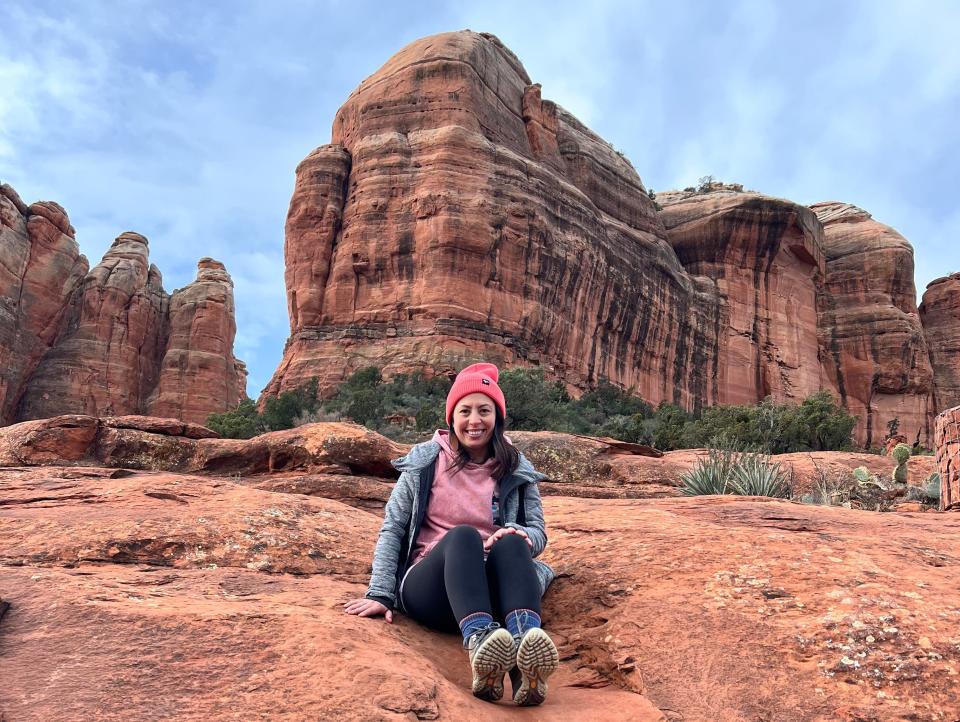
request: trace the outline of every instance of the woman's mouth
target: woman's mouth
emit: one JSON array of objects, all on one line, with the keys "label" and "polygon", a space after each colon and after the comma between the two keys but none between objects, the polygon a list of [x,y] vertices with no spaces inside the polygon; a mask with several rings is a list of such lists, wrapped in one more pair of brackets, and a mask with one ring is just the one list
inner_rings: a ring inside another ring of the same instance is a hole
[{"label": "woman's mouth", "polygon": [[480,429],[478,430],[467,430],[466,434],[467,434],[468,438],[477,439],[481,438],[485,434],[485,429]]}]

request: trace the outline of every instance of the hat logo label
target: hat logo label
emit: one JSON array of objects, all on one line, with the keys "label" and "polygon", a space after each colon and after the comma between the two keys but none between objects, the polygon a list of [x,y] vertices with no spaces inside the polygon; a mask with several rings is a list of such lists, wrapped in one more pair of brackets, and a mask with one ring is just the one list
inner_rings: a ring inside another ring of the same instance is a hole
[{"label": "hat logo label", "polygon": [[484,378],[485,379],[481,379],[481,384],[484,385],[490,385],[490,381],[488,379]]}]

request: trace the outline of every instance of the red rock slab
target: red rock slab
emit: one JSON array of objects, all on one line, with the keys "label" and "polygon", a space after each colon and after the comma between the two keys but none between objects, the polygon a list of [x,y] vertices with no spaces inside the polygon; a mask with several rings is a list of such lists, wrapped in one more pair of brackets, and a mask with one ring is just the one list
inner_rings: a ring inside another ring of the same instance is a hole
[{"label": "red rock slab", "polygon": [[[150,417],[128,416],[104,420],[89,416],[68,415],[17,424],[0,428],[0,466],[20,466],[68,463],[72,462],[159,471],[209,472],[223,474],[253,474],[302,468],[344,474],[356,473],[393,478],[398,476],[389,461],[403,455],[409,449],[361,426],[343,422],[310,424],[288,430],[268,433],[246,440],[202,438],[208,430],[194,425]],[[182,428],[186,436],[167,435]]]},{"label": "red rock slab", "polygon": [[561,638],[561,656],[577,655],[583,674],[591,673],[593,681],[641,691],[671,720],[777,720],[781,722],[844,720],[954,720],[960,716],[960,592],[955,581],[960,563],[960,521],[952,514],[888,514],[803,505],[782,501],[720,497],[644,500],[590,500],[549,497],[545,502],[550,540],[545,556],[560,574],[545,600],[544,620]]},{"label": "red rock slab", "polygon": [[302,474],[281,473],[241,478],[239,483],[258,489],[277,493],[298,494],[323,497],[336,500],[357,508],[381,513],[389,497],[394,485],[382,478],[336,474]]},{"label": "red rock slab", "polygon": [[23,422],[0,429],[0,466],[12,466],[42,464],[60,464],[93,460],[93,449],[99,426],[97,418],[80,415],[65,415],[51,419]]},{"label": "red rock slab", "polygon": [[151,433],[172,436],[181,436],[192,439],[211,438],[220,438],[218,433],[202,425],[188,422],[173,418],[162,418],[153,416],[131,415],[102,418],[103,425],[113,428],[135,429]]},{"label": "red rock slab", "polygon": [[[773,460],[791,469],[795,493],[800,494],[811,489],[820,481],[851,477],[853,470],[860,466],[865,466],[869,472],[887,481],[891,480],[892,474],[896,464],[892,457],[873,454],[849,452],[800,452],[774,456]],[[931,455],[918,455],[908,458],[908,468],[907,483],[912,486],[923,486],[928,478],[936,469],[935,457]]]},{"label": "red rock slab", "polygon": [[63,566],[87,562],[140,563],[178,568],[239,567],[276,573],[364,575],[369,569],[371,552],[380,523],[375,516],[330,499],[269,493],[219,479],[160,473],[117,474],[115,469],[38,468],[0,470],[0,565]]},{"label": "red rock slab", "polygon": [[242,569],[163,569],[130,565],[81,565],[71,570],[0,567],[3,587],[9,587],[12,606],[0,629],[0,669],[4,678],[0,706],[9,718],[28,722],[61,719],[129,720],[134,719],[223,720],[243,719],[368,721],[373,720],[576,720],[659,722],[665,717],[644,698],[615,687],[593,689],[556,684],[543,708],[519,709],[509,702],[491,704],[473,698],[466,683],[467,658],[458,638],[433,633],[400,616],[395,624],[343,615],[342,604],[360,593],[361,587],[322,576],[272,576]]},{"label": "red rock slab", "polygon": [[[539,484],[542,494],[602,498],[656,498],[680,495],[681,475],[692,470],[698,460],[707,458],[707,449],[692,449],[664,452],[658,457],[622,453],[617,444],[601,439],[555,432],[513,432],[510,436],[517,446],[547,478]],[[895,465],[891,458],[872,454],[848,452],[804,452],[773,456],[772,461],[791,473],[795,493],[799,495],[811,489],[819,481],[848,480],[857,466],[866,466],[870,472],[889,479]],[[934,456],[913,456],[908,463],[908,483],[920,487],[935,469]]]}]

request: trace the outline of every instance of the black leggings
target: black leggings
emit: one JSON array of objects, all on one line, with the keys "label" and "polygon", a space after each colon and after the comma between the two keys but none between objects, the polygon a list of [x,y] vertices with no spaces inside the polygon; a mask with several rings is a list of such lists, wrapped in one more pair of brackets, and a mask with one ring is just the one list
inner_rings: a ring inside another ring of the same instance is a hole
[{"label": "black leggings", "polygon": [[502,622],[506,614],[517,609],[530,609],[540,614],[540,587],[527,541],[519,535],[509,534],[498,539],[484,561],[483,543],[478,531],[470,525],[460,525],[447,532],[441,540],[407,575],[402,588],[402,603],[407,614],[425,626],[444,631],[459,631],[459,621],[473,613],[486,612]]}]

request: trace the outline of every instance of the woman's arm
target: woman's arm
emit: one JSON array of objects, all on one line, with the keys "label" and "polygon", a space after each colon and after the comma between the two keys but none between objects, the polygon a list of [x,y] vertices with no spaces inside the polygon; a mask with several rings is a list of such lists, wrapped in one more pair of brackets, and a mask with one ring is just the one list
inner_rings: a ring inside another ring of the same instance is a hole
[{"label": "woman's arm", "polygon": [[547,543],[547,537],[541,497],[536,483],[531,482],[524,487],[524,512],[526,525],[520,525],[514,522],[509,522],[504,525],[524,532],[531,543],[531,553],[535,557],[542,553]]},{"label": "woman's arm", "polygon": [[384,518],[374,552],[371,577],[365,597],[379,602],[389,609],[396,606],[395,590],[397,569],[403,555],[402,542],[408,527],[412,510],[414,481],[410,472],[404,472],[397,482],[385,507]]}]

